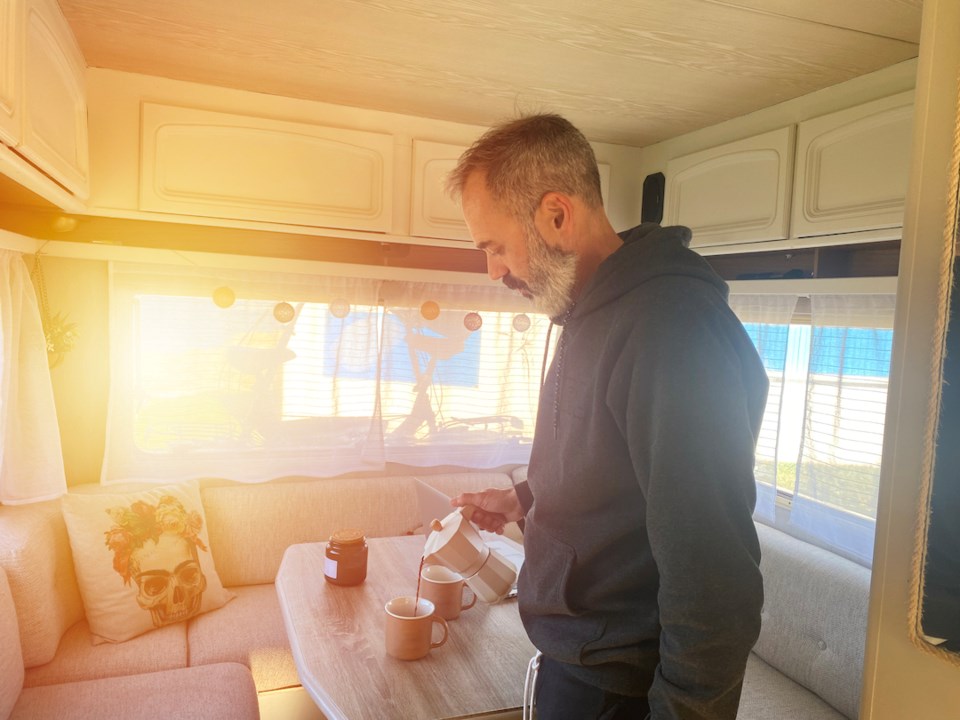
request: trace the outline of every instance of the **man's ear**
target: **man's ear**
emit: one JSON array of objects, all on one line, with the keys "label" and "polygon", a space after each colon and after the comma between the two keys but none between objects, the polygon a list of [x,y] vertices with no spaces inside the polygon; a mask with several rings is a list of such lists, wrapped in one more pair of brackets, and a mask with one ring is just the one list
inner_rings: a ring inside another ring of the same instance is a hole
[{"label": "man's ear", "polygon": [[548,192],[542,198],[535,217],[535,224],[537,229],[550,246],[566,250],[573,249],[571,245],[573,222],[573,206],[568,196],[558,192]]}]

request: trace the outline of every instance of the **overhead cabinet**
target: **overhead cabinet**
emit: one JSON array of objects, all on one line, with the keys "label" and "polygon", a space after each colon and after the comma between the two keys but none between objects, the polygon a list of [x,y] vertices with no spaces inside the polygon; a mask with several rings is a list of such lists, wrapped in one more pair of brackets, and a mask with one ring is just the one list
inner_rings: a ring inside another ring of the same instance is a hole
[{"label": "overhead cabinet", "polygon": [[[84,80],[85,62],[74,37],[55,0],[0,0],[0,140],[16,153],[4,155],[2,171],[27,176],[39,169],[49,178],[76,198],[85,199],[89,194],[89,176],[86,97]],[[41,184],[32,188],[44,194]]]},{"label": "overhead cabinet", "polygon": [[394,139],[392,135],[149,103],[142,104],[140,183],[139,209],[166,213],[382,232],[391,230]]},{"label": "overhead cabinet", "polygon": [[447,175],[455,168],[461,154],[466,150],[465,146],[418,140],[414,140],[412,155],[413,174],[410,224],[411,235],[432,238],[444,238],[470,241],[470,235],[459,206],[446,191],[445,183]]},{"label": "overhead cabinet", "polygon": [[788,237],[789,223],[789,203],[792,178],[794,143],[794,127],[790,126],[760,135],[673,159],[668,162],[664,202],[664,225],[687,225],[693,232],[692,246],[697,247],[776,240]]},{"label": "overhead cabinet", "polygon": [[835,234],[902,226],[910,158],[914,93],[910,91],[799,123],[797,145],[797,168],[792,217],[792,234],[797,237]]},{"label": "overhead cabinet", "polygon": [[876,232],[902,227],[909,166],[914,93],[909,91],[808,120],[791,126],[668,160],[663,223],[688,225],[693,231],[692,247],[727,246],[778,240],[823,237],[825,243],[854,241],[857,237],[875,240]]},{"label": "overhead cabinet", "polygon": [[[422,237],[470,241],[471,237],[459,205],[447,194],[446,181],[449,174],[456,166],[461,155],[467,150],[466,146],[414,139],[412,157],[413,179],[412,183],[410,229],[411,235]],[[601,193],[606,207],[611,173],[610,163],[599,162],[598,167],[601,184]]]},{"label": "overhead cabinet", "polygon": [[18,145],[21,135],[19,106],[22,91],[21,72],[22,74],[21,52],[19,44],[22,39],[20,16],[22,9],[21,3],[11,0],[0,0],[0,142],[13,146]]},{"label": "overhead cabinet", "polygon": [[86,99],[84,80],[85,63],[70,29],[66,23],[55,0],[32,0],[27,6],[23,92],[23,136],[19,152],[79,197],[86,198],[89,193],[89,178]]}]

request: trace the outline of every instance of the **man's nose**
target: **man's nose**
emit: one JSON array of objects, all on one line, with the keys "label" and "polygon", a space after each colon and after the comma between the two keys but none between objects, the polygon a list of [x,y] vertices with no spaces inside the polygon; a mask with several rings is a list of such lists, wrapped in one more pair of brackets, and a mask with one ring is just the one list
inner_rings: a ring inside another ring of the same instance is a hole
[{"label": "man's nose", "polygon": [[487,255],[487,263],[488,275],[490,279],[496,281],[508,274],[508,269],[502,261],[491,255]]}]

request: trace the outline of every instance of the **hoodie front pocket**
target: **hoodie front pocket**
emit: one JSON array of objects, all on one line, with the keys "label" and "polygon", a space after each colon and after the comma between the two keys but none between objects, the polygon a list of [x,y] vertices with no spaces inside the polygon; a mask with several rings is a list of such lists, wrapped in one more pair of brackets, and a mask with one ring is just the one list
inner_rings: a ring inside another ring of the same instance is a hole
[{"label": "hoodie front pocket", "polygon": [[576,562],[576,552],[572,547],[557,539],[547,532],[530,517],[524,533],[525,556],[530,560],[524,563],[524,582],[518,594],[520,612],[536,615],[575,615],[576,611],[569,604],[569,585],[571,573]]}]

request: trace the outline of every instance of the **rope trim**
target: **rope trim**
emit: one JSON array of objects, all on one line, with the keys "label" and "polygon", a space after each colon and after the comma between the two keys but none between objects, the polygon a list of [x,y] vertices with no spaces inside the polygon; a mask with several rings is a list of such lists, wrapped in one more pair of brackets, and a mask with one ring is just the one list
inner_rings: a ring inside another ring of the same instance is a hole
[{"label": "rope trim", "polygon": [[[910,642],[923,651],[938,656],[960,667],[960,655],[940,648],[924,639],[921,622],[926,556],[926,540],[929,526],[932,483],[941,401],[940,387],[943,381],[943,362],[953,281],[954,256],[960,256],[958,229],[960,221],[958,214],[958,194],[960,190],[960,106],[958,104],[954,129],[953,145],[949,168],[950,187],[947,202],[947,217],[951,220],[944,226],[937,291],[938,307],[942,309],[937,318],[930,356],[930,377],[938,378],[939,382],[931,396],[925,424],[922,452],[921,481],[919,496],[920,505],[917,509],[911,572],[911,591],[908,609]],[[960,75],[957,77],[957,100],[960,105]],[[960,332],[960,327],[955,327],[954,332]]]}]

